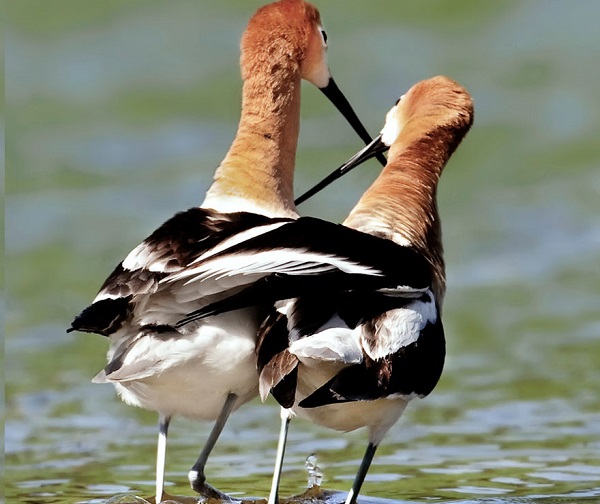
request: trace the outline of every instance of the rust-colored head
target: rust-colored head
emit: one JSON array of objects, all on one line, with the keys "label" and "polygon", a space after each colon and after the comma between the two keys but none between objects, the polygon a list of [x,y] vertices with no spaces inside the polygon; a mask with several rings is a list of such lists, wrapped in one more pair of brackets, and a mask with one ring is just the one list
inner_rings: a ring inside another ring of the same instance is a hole
[{"label": "rust-colored head", "polygon": [[327,86],[330,78],[326,52],[327,48],[326,35],[322,27],[319,12],[313,5],[303,0],[281,0],[261,7],[250,20],[242,38],[242,54],[241,58],[242,76],[245,79],[258,72],[264,72],[266,67],[273,72],[282,72],[295,74],[321,88]]},{"label": "rust-colored head", "polygon": [[[473,101],[468,91],[453,80],[443,76],[437,76],[417,83],[404,95],[396,103],[387,113],[385,124],[380,134],[376,139],[304,194],[297,198],[296,205],[302,202],[351,170],[380,153],[390,149],[387,166],[391,169],[397,164],[389,161],[400,155],[405,160],[419,161],[421,164],[435,167],[440,173],[444,165],[469,130],[473,120]],[[432,144],[434,153],[429,148],[427,156],[420,155],[419,143],[428,142]],[[411,148],[409,158],[405,148]],[[431,159],[443,162],[429,163]]]},{"label": "rust-colored head", "polygon": [[387,113],[385,126],[382,130],[382,142],[391,147],[398,140],[405,144],[412,139],[418,137],[442,135],[446,138],[449,133],[458,142],[450,147],[452,152],[472,125],[474,112],[472,98],[468,91],[459,84],[445,76],[438,76],[419,82],[411,87],[408,92],[399,99],[394,107]]},{"label": "rust-colored head", "polygon": [[433,291],[440,308],[443,300],[445,289],[445,279],[440,219],[438,214],[436,198],[437,185],[444,166],[473,123],[473,101],[467,90],[447,77],[439,76],[416,83],[396,104],[388,113],[380,136],[339,171],[347,171],[370,156],[384,145],[390,147],[388,163],[379,176],[367,190],[344,222],[347,226],[390,239],[400,244],[414,247],[427,258],[431,265],[433,277]]}]

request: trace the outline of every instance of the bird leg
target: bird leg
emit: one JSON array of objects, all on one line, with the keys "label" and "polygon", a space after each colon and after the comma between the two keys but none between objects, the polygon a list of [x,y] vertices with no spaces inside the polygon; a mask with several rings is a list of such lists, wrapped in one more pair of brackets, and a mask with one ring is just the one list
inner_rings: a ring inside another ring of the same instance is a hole
[{"label": "bird leg", "polygon": [[278,491],[286,445],[287,436],[290,422],[293,415],[291,410],[282,407],[280,411],[281,421],[281,425],[275,465],[270,493],[268,500],[268,504],[278,504]]},{"label": "bird leg", "polygon": [[378,445],[370,443],[368,445],[357,474],[355,478],[351,489],[344,504],[355,504],[359,494],[362,485],[369,469]]},{"label": "bird leg", "polygon": [[215,498],[223,500],[230,501],[230,497],[209,485],[205,482],[206,478],[204,473],[204,469],[208,458],[220,435],[238,397],[237,394],[229,393],[221,411],[197,460],[189,472],[188,477],[192,489],[207,498]]},{"label": "bird leg", "polygon": [[156,478],[155,502],[158,504],[161,502],[164,489],[165,460],[166,458],[166,448],[168,429],[171,417],[160,413],[159,416],[159,432],[157,446]]}]

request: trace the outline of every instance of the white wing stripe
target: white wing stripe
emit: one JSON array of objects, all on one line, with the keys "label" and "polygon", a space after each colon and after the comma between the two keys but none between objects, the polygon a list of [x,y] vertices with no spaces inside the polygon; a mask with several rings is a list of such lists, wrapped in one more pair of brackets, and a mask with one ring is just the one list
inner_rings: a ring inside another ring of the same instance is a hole
[{"label": "white wing stripe", "polygon": [[142,268],[147,267],[148,263],[154,260],[152,257],[154,255],[145,242],[144,241],[132,250],[122,262],[122,267],[127,270],[132,271]]},{"label": "white wing stripe", "polygon": [[366,341],[361,342],[366,353],[374,360],[380,359],[396,353],[400,348],[405,347],[417,341],[421,332],[427,324],[434,324],[437,320],[437,312],[434,301],[430,299],[429,301],[416,300],[405,307],[388,311],[379,321],[379,326],[377,334],[377,343],[373,346]]},{"label": "white wing stripe", "polygon": [[242,242],[269,232],[289,223],[288,221],[284,221],[277,223],[253,227],[245,231],[238,233],[231,237],[223,241],[200,256],[189,264],[192,265],[209,258],[218,253]]},{"label": "white wing stripe", "polygon": [[345,273],[375,276],[384,276],[381,271],[373,267],[360,264],[343,257],[308,252],[304,250],[292,249],[276,249],[252,254],[241,254],[231,255],[211,260],[197,267],[189,268],[165,278],[164,281],[171,282],[179,280],[188,279],[187,283],[212,277],[219,277],[261,273],[265,275],[276,273],[297,274],[308,274],[321,273],[337,269]]}]

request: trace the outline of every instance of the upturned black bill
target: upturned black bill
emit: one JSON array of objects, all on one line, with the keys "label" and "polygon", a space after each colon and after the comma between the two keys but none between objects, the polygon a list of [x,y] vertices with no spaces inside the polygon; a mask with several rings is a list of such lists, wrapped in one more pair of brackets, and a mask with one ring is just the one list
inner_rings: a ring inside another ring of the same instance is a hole
[{"label": "upturned black bill", "polygon": [[[330,78],[327,85],[320,89],[325,95],[336,107],[348,122],[363,141],[368,145],[372,138],[354,111],[352,107],[342,92],[337,85],[333,78]],[[385,157],[382,153],[378,153],[376,157],[383,167],[387,162]]]},{"label": "upturned black bill", "polygon": [[390,147],[383,143],[381,135],[379,135],[374,139],[368,145],[353,156],[345,163],[330,174],[317,184],[296,199],[294,204],[298,205],[318,192],[327,186],[331,183],[361,164],[374,157],[381,156],[383,157],[383,153],[387,151]]}]

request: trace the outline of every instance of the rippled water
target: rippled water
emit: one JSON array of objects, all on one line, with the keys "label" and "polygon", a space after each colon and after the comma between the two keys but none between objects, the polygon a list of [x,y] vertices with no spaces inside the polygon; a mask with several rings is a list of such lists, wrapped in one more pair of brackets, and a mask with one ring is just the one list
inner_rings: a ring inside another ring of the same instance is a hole
[{"label": "rippled water", "polygon": [[[380,448],[364,488],[365,502],[557,503],[600,502],[600,277],[600,166],[598,97],[599,4],[595,0],[518,2],[349,0],[319,3],[330,39],[330,65],[338,82],[372,131],[378,130],[391,103],[415,81],[440,73],[452,76],[470,89],[476,100],[476,125],[444,173],[439,193],[450,285],[444,315],[450,356],[439,387],[425,401],[415,401]],[[260,1],[178,2],[104,0],[99,2],[8,0],[6,44],[6,380],[5,501],[38,503],[75,502],[102,503],[118,494],[148,496],[153,493],[156,415],[124,406],[109,386],[92,385],[89,380],[104,364],[105,338],[64,332],[74,314],[87,304],[116,262],[172,213],[198,203],[233,135],[239,112],[238,40],[245,23]],[[254,401],[232,417],[206,469],[209,482],[239,498],[267,496],[278,430],[278,411],[271,400],[266,407]],[[298,420],[292,424],[281,495],[299,494],[306,488],[305,458],[316,452],[327,490],[347,491],[365,448],[365,433],[338,434]],[[306,85],[296,187],[300,192],[360,147],[331,106]],[[170,433],[167,473],[169,494],[193,496],[185,477],[207,434],[210,426],[176,418]],[[378,171],[374,162],[305,205],[303,212],[340,221]]]}]

